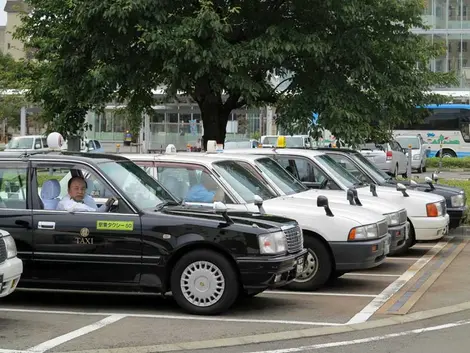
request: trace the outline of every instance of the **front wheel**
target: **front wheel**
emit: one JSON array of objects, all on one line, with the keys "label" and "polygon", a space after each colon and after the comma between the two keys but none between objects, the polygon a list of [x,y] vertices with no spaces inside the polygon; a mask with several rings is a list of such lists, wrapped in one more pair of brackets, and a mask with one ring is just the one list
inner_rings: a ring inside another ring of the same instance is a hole
[{"label": "front wheel", "polygon": [[172,271],[171,276],[171,290],[178,305],[190,313],[201,315],[213,315],[221,313],[227,310],[233,305],[237,298],[239,293],[239,281],[236,273],[231,263],[222,255],[216,252],[206,249],[204,250],[197,250],[187,253],[177,262]]},{"label": "front wheel", "polygon": [[292,282],[285,287],[291,290],[302,291],[312,291],[321,288],[329,280],[332,270],[332,259],[328,250],[324,244],[319,240],[310,235],[304,235],[304,244],[307,249],[307,260],[303,272]]}]

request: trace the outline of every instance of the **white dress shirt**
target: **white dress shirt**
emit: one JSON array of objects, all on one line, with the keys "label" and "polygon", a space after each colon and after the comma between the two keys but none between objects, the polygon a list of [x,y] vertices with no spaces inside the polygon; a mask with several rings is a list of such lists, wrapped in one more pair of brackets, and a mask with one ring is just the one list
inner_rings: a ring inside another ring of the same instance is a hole
[{"label": "white dress shirt", "polygon": [[61,210],[71,212],[97,212],[95,211],[106,212],[107,208],[105,204],[99,207],[97,205],[92,197],[86,194],[82,203],[74,201],[67,193],[58,204],[56,210]]}]

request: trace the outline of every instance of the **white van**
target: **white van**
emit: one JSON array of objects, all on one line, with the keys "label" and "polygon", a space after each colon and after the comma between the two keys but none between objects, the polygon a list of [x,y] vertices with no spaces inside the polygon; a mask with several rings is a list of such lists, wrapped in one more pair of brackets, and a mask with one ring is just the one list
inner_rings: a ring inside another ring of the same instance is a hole
[{"label": "white van", "polygon": [[47,138],[42,135],[26,135],[24,136],[17,136],[12,138],[6,145],[4,151],[7,152],[22,152],[43,151],[48,151],[49,149],[47,143]]},{"label": "white van", "polygon": [[[319,151],[303,149],[288,149],[278,148],[270,149],[237,150],[236,153],[245,154],[261,154],[272,157],[285,168],[296,169],[296,174],[301,176],[301,182],[314,188],[348,191],[349,188],[355,188],[360,196],[372,195],[380,199],[394,203],[403,207],[407,210],[408,220],[410,221],[409,246],[413,245],[416,241],[427,240],[438,240],[448,233],[449,217],[446,211],[446,203],[443,196],[414,190],[407,190],[405,186],[397,183],[397,189],[386,187],[365,184],[355,177],[328,155]],[[234,153],[231,151],[224,151],[224,153]]]},{"label": "white van", "polygon": [[15,241],[9,233],[3,230],[0,230],[0,298],[7,296],[14,292],[23,272],[23,261],[17,257],[17,250]]},{"label": "white van", "polygon": [[[289,196],[281,196],[266,182],[258,171],[246,162],[195,153],[170,153],[161,155],[145,155],[129,154],[124,156],[143,168],[149,174],[158,180],[174,195],[192,207],[211,207],[214,201],[222,201],[226,203],[230,211],[264,212],[297,220],[303,231],[304,245],[309,251],[308,262],[301,276],[287,287],[298,290],[314,290],[323,286],[330,278],[339,276],[346,272],[376,267],[383,263],[390,250],[390,237],[387,220],[382,214],[344,203],[329,202],[327,197],[320,195],[314,204],[311,199],[293,198]],[[208,192],[213,188],[221,198],[215,198],[213,193]]]}]

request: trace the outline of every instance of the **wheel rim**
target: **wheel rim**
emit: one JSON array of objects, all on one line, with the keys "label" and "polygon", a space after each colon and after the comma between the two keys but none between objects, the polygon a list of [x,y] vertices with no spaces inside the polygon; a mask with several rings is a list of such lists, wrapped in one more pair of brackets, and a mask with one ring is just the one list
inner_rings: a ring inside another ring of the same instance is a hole
[{"label": "wheel rim", "polygon": [[199,307],[205,307],[210,306],[218,302],[224,293],[225,287],[225,280],[222,272],[215,264],[205,261],[199,261],[191,264],[186,267],[181,276],[180,285],[184,297],[192,304]]},{"label": "wheel rim", "polygon": [[316,254],[310,250],[308,250],[306,262],[303,272],[295,279],[295,282],[306,282],[310,280],[317,274],[318,270],[318,262],[319,264],[318,258]]}]

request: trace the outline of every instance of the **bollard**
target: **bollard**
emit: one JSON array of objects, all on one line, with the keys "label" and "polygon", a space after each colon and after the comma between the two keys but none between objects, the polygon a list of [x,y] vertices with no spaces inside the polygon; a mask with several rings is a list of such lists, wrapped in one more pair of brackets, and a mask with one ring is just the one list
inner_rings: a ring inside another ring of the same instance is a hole
[{"label": "bollard", "polygon": [[116,153],[119,153],[120,149],[120,144],[116,144]]},{"label": "bollard", "polygon": [[412,146],[410,143],[408,146],[408,159],[407,170],[408,178],[411,182],[412,174]]},{"label": "bollard", "polygon": [[443,146],[441,142],[440,146],[439,159],[439,167],[438,172],[440,173],[442,169],[442,165],[443,151]]}]

